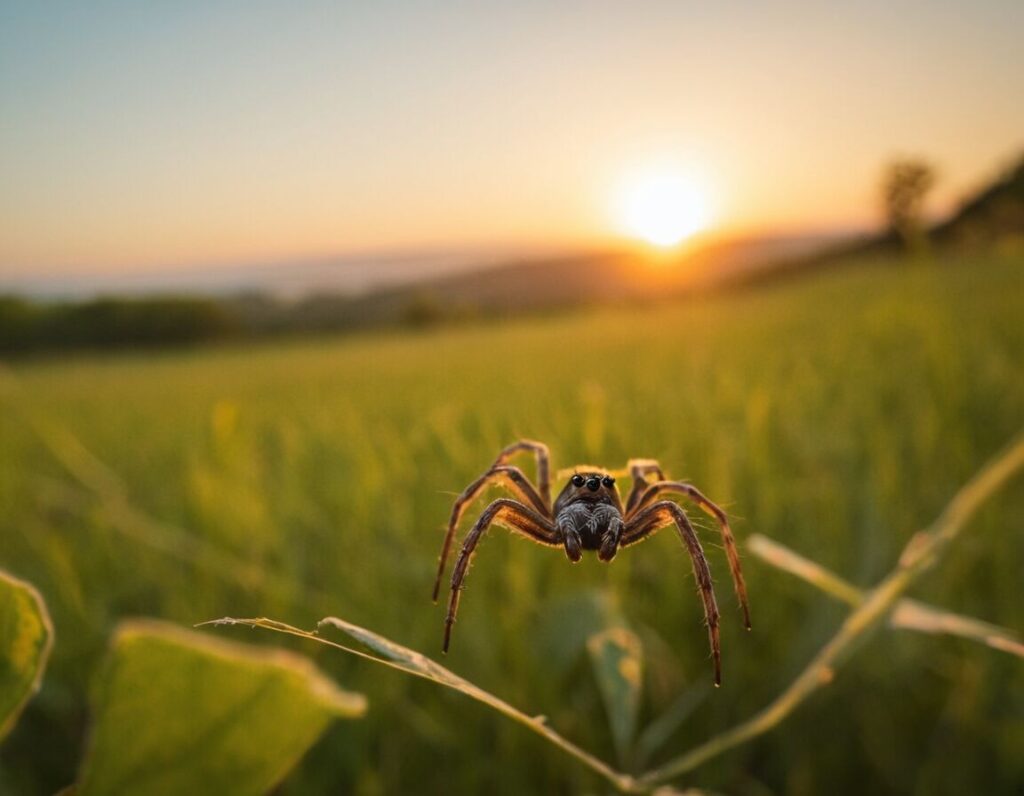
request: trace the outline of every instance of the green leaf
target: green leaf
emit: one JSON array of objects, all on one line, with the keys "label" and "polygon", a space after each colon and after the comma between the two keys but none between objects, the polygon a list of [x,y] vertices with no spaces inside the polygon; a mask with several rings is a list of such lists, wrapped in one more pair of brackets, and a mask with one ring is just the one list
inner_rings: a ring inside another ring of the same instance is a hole
[{"label": "green leaf", "polygon": [[13,727],[27,702],[38,689],[52,647],[53,629],[44,601],[33,586],[0,570],[0,739],[4,738]]},{"label": "green leaf", "polygon": [[80,795],[98,794],[265,793],[278,783],[315,741],[334,717],[355,717],[365,712],[365,698],[336,688],[305,656],[223,641],[161,622],[142,620],[123,623],[114,634],[112,648],[98,684],[93,732],[80,778]]},{"label": "green leaf", "polygon": [[620,760],[626,760],[630,751],[636,728],[642,686],[643,652],[640,639],[626,628],[620,626],[610,628],[591,637],[587,645],[598,686],[605,704],[610,730]]}]

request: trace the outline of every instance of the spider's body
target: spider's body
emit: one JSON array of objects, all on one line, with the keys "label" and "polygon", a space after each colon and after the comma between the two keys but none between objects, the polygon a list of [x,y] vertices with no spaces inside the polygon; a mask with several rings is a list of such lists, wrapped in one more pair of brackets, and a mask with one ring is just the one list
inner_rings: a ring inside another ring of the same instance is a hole
[{"label": "spider's body", "polygon": [[555,525],[561,533],[568,557],[575,562],[580,560],[582,551],[599,551],[601,560],[610,561],[617,551],[623,525],[623,507],[613,479],[603,472],[584,471],[575,473],[560,493],[553,506]]},{"label": "spider's body", "polygon": [[[509,446],[501,452],[491,467],[456,498],[441,553],[434,593],[435,601],[457,525],[468,504],[490,483],[502,483],[519,499],[499,498],[488,505],[466,537],[453,570],[443,649],[447,651],[466,572],[481,535],[493,524],[499,524],[545,546],[562,548],[571,562],[579,562],[584,551],[596,551],[601,561],[612,561],[619,549],[643,540],[664,527],[675,526],[691,558],[705,612],[714,663],[716,686],[720,681],[719,616],[707,560],[695,532],[682,508],[675,502],[659,498],[667,493],[685,496],[714,518],[719,525],[732,576],[748,628],[750,624],[745,585],[734,540],[725,513],[694,487],[685,483],[666,480],[659,464],[653,460],[633,459],[627,465],[633,483],[625,503],[621,499],[614,478],[607,472],[588,467],[577,468],[552,505],[550,494],[548,449],[542,443],[523,440]],[[537,464],[537,486],[532,483],[519,468],[505,464],[515,453],[526,450],[534,452]]]}]

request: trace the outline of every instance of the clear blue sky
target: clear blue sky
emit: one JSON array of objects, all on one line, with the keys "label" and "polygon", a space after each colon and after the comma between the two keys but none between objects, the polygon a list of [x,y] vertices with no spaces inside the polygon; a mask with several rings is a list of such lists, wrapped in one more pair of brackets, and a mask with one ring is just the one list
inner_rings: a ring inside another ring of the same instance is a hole
[{"label": "clear blue sky", "polygon": [[4,2],[0,5],[0,273],[50,274],[145,269],[427,246],[594,245],[616,239],[616,195],[631,174],[667,168],[698,184],[718,231],[763,231],[862,225],[875,219],[877,180],[883,161],[901,153],[926,155],[941,168],[940,207],[1024,148],[1024,2],[709,3],[705,2],[334,3],[184,2],[108,3]]}]

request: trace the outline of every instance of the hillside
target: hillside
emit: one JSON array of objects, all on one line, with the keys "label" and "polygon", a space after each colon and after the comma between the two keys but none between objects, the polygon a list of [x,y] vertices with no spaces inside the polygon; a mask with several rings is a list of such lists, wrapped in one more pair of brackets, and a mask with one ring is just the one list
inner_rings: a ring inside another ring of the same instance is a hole
[{"label": "hillside", "polygon": [[538,312],[583,305],[608,304],[663,299],[694,289],[717,285],[823,249],[834,243],[834,238],[819,236],[755,238],[710,242],[672,259],[648,259],[629,253],[601,253],[514,262],[356,296],[317,294],[289,306],[268,302],[254,304],[251,297],[235,303],[257,327],[289,327],[305,331],[394,325],[400,323],[413,325],[484,316],[497,317],[526,312]]},{"label": "hillside", "polygon": [[952,217],[935,227],[932,234],[935,244],[945,247],[978,249],[993,247],[1018,246],[1024,243],[1024,156],[999,178],[962,203],[958,210]]}]

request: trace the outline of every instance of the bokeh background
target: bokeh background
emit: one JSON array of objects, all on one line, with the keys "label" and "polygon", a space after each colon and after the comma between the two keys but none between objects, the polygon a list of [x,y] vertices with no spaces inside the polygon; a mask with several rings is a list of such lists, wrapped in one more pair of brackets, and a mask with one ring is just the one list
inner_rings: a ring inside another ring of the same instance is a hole
[{"label": "bokeh background", "polygon": [[[428,599],[451,500],[515,438],[545,440],[559,468],[587,461],[618,469],[631,457],[652,457],[726,507],[739,540],[763,533],[867,589],[892,569],[903,547],[1024,424],[1024,176],[1019,3],[702,6],[679,3],[421,6],[417,4],[5,5],[0,38],[0,567],[36,584],[53,613],[57,644],[41,690],[0,749],[0,791],[50,793],[74,781],[90,724],[90,693],[112,629],[122,617],[156,616],[185,626],[222,616],[269,616],[304,628],[334,614],[439,658],[443,611]],[[494,529],[470,572],[447,666],[614,763],[617,759],[585,642],[606,627],[629,627],[644,644],[640,729],[673,715],[664,738],[621,765],[653,766],[752,715],[785,687],[840,624],[849,609],[750,555],[744,556],[755,629],[743,631],[715,526],[694,511],[716,578],[723,615],[723,688],[716,690],[687,554],[669,531],[603,565],[589,558],[580,565]],[[1024,782],[1024,660],[962,639],[885,630],[874,635],[824,689],[775,730],[698,768],[679,783],[723,793],[1017,793]],[[302,651],[342,685],[370,699],[366,718],[333,725],[279,787],[279,793],[603,793],[607,785],[555,748],[459,694],[283,637],[219,629],[217,635]],[[1024,631],[1024,495],[1019,478],[985,509],[914,597],[1019,632]]]}]

